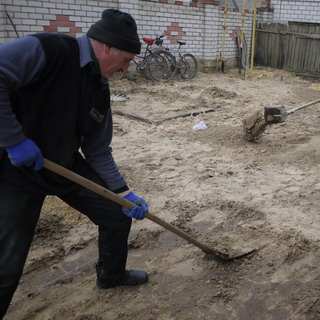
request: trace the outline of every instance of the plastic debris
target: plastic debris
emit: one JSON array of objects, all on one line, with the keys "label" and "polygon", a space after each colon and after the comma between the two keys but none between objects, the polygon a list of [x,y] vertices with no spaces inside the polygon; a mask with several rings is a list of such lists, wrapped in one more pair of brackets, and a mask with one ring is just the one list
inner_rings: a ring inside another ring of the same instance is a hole
[{"label": "plastic debris", "polygon": [[195,130],[203,130],[207,128],[207,126],[205,122],[204,121],[200,121],[200,122],[193,126],[192,129]]},{"label": "plastic debris", "polygon": [[110,98],[112,102],[120,102],[128,100],[128,97],[126,95],[122,94],[112,94]]}]

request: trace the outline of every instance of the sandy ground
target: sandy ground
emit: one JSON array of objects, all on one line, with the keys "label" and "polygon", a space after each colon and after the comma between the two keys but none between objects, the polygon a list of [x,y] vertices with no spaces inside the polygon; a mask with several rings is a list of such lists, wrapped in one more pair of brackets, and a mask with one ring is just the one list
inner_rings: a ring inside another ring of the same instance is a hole
[{"label": "sandy ground", "polygon": [[[126,94],[128,101],[112,103],[114,110],[149,119],[153,123],[115,114],[114,154],[120,169],[135,192],[148,200],[152,213],[214,248],[230,250],[236,245],[259,249],[255,253],[240,259],[224,262],[208,259],[201,250],[147,219],[134,222],[130,236],[128,267],[146,269],[150,275],[149,283],[139,287],[122,287],[99,291],[95,285],[95,273],[97,228],[83,216],[53,197],[49,197],[46,201],[21,283],[7,315],[6,320],[84,319],[134,319],[138,320],[255,319],[320,319],[320,219],[319,210],[320,188],[319,160],[320,154],[320,104],[299,111],[289,116],[285,123],[268,126],[259,141],[249,143],[244,137],[241,119],[265,106],[284,105],[288,110],[316,99],[320,97],[320,84],[298,78],[285,71],[257,68],[252,79],[242,79],[236,71],[206,74],[199,73],[194,80],[185,81],[177,79],[169,83],[153,83],[134,76],[112,83],[112,93]],[[214,108],[212,112],[160,121],[166,117]],[[191,127],[203,120],[208,127],[204,130],[195,131]]]}]

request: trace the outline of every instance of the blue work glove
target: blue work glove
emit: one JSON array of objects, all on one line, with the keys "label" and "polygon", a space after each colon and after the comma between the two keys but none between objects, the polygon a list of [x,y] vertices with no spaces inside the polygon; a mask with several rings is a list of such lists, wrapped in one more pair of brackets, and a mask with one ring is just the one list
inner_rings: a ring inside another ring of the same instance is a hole
[{"label": "blue work glove", "polygon": [[134,219],[140,220],[144,219],[144,215],[148,210],[148,206],[147,202],[143,199],[139,197],[132,192],[131,191],[128,195],[124,196],[125,199],[138,205],[132,209],[131,210],[124,207],[122,209],[123,213],[127,216],[131,218],[136,218]]},{"label": "blue work glove", "polygon": [[40,170],[43,166],[44,160],[41,152],[37,145],[31,140],[26,138],[19,143],[9,147],[5,148],[9,156],[10,161],[13,166],[23,166],[32,167],[36,171]]}]

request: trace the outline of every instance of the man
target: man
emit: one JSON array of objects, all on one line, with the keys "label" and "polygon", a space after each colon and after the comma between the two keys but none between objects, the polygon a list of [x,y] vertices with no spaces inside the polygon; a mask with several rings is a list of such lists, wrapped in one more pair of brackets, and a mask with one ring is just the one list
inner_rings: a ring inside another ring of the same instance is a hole
[{"label": "man", "polygon": [[[57,196],[68,204],[89,217],[99,228],[99,259],[96,266],[98,287],[105,289],[121,285],[137,285],[147,282],[148,274],[141,270],[126,270],[127,244],[132,218],[143,219],[149,207],[145,201],[130,191],[125,180],[119,172],[112,155],[111,143],[112,135],[112,123],[109,88],[107,79],[116,71],[121,70],[127,72],[130,61],[140,52],[141,44],[138,37],[136,23],[130,15],[119,10],[107,9],[102,14],[102,18],[93,25],[85,35],[76,39],[65,35],[43,33],[27,36],[8,43],[0,47],[0,255],[0,320],[4,316],[20,279],[44,199],[49,194]],[[126,209],[43,168],[44,157],[51,160],[103,186],[137,204],[132,210]],[[80,147],[83,157],[79,152]]]}]

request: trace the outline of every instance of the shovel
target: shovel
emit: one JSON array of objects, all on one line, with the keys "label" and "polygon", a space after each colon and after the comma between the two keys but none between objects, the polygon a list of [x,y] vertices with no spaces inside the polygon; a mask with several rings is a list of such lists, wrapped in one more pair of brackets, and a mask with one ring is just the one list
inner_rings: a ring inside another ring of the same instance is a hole
[{"label": "shovel", "polygon": [[247,140],[251,141],[258,140],[268,125],[284,122],[287,118],[288,115],[293,113],[297,111],[315,104],[320,102],[320,98],[316,100],[308,103],[290,110],[286,110],[286,109],[283,105],[273,106],[268,106],[264,107],[264,113],[257,111],[246,117],[242,121],[243,126]]},{"label": "shovel", "polygon": [[[44,168],[45,168],[84,187],[108,199],[113,201],[118,204],[129,209],[133,208],[137,205],[101,186],[69,170],[49,160],[44,159]],[[240,250],[236,252],[231,255],[208,247],[208,246],[200,242],[186,233],[175,227],[149,212],[145,212],[145,217],[177,235],[192,244],[201,249],[205,253],[209,255],[213,258],[217,260],[233,260],[247,255],[257,250],[254,249]]]},{"label": "shovel", "polygon": [[287,111],[285,107],[281,105],[277,106],[268,106],[264,107],[264,117],[266,124],[268,124],[281,123],[286,121],[288,115],[293,113],[297,111],[315,104],[320,102],[320,98],[316,100],[308,103],[298,107],[292,109]]}]

